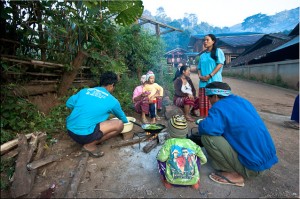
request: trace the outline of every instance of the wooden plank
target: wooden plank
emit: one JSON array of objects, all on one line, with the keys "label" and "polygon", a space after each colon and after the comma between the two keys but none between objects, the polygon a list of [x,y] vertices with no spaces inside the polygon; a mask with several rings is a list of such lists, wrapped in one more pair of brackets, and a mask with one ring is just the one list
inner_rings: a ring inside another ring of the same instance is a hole
[{"label": "wooden plank", "polygon": [[24,134],[20,134],[18,140],[18,152],[19,154],[17,159],[15,168],[14,179],[11,188],[11,196],[14,198],[20,197],[25,195],[29,193],[30,191],[30,187],[25,185],[31,184],[31,178],[29,173],[26,167],[28,156],[28,145],[26,136]]},{"label": "wooden plank", "polygon": [[34,161],[28,164],[27,165],[27,169],[30,170],[36,169],[47,164],[58,160],[65,156],[70,154],[73,150],[72,146],[71,148],[67,149],[62,153],[60,154],[56,154],[47,156],[44,158],[37,160]]},{"label": "wooden plank", "polygon": [[86,170],[87,161],[89,156],[89,154],[85,152],[81,154],[83,155],[82,156],[77,167],[76,166],[75,174],[70,185],[70,187],[66,194],[65,198],[76,198],[78,187],[80,183],[80,181]]},{"label": "wooden plank", "polygon": [[[6,153],[18,145],[18,138],[17,138],[13,140],[12,140],[1,145],[0,149],[1,153],[1,155],[5,154]],[[25,135],[28,140],[32,135],[32,133],[28,134]]]}]

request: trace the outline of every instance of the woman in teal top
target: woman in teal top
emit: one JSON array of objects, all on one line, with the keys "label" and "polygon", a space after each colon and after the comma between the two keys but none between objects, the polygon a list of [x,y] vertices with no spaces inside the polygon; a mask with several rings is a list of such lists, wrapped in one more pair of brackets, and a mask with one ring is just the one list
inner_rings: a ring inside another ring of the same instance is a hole
[{"label": "woman in teal top", "polygon": [[205,86],[210,83],[215,81],[222,82],[222,68],[224,64],[225,60],[225,57],[223,51],[219,48],[216,47],[216,39],[215,35],[211,34],[209,34],[205,36],[203,45],[206,50],[205,52],[201,54],[199,61],[198,67],[199,87],[199,97],[200,117],[206,117],[208,114],[208,110],[211,106],[207,96],[205,96]]}]

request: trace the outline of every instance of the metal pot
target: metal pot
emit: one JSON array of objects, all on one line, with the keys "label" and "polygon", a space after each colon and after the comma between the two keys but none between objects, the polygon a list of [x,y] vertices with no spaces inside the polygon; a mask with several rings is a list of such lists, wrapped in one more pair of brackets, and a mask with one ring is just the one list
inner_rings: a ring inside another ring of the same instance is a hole
[{"label": "metal pot", "polygon": [[[165,128],[166,128],[166,126],[161,124],[142,124],[142,125],[136,122],[132,121],[129,121],[136,125],[140,127],[146,132],[148,132],[152,134],[156,134],[160,132]],[[157,128],[158,129],[153,129],[149,128],[151,125],[155,125]]]}]

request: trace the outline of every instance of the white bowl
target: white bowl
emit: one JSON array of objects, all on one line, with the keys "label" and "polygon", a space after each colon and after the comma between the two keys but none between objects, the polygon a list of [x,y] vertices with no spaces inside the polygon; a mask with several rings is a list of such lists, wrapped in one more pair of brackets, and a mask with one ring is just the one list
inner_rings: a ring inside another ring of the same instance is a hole
[{"label": "white bowl", "polygon": [[[124,123],[124,127],[122,132],[120,133],[125,133],[130,132],[133,128],[133,123],[129,122],[128,123]],[[136,122],[136,119],[133,117],[127,117],[127,120],[130,121]],[[116,118],[111,118],[114,119],[119,119],[115,117]]]}]

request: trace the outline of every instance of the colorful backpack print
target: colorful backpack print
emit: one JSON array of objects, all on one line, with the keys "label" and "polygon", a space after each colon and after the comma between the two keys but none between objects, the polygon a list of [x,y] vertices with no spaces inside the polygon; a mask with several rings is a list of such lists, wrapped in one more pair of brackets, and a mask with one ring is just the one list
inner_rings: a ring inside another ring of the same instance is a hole
[{"label": "colorful backpack print", "polygon": [[157,158],[159,161],[166,162],[166,167],[165,176],[168,182],[172,184],[181,185],[193,185],[197,183],[200,178],[200,174],[199,172],[200,168],[200,164],[197,164],[197,159],[200,158],[200,163],[202,164],[206,163],[207,160],[205,156],[200,147],[190,140],[183,138],[173,138],[168,140],[167,140],[158,153]]}]

